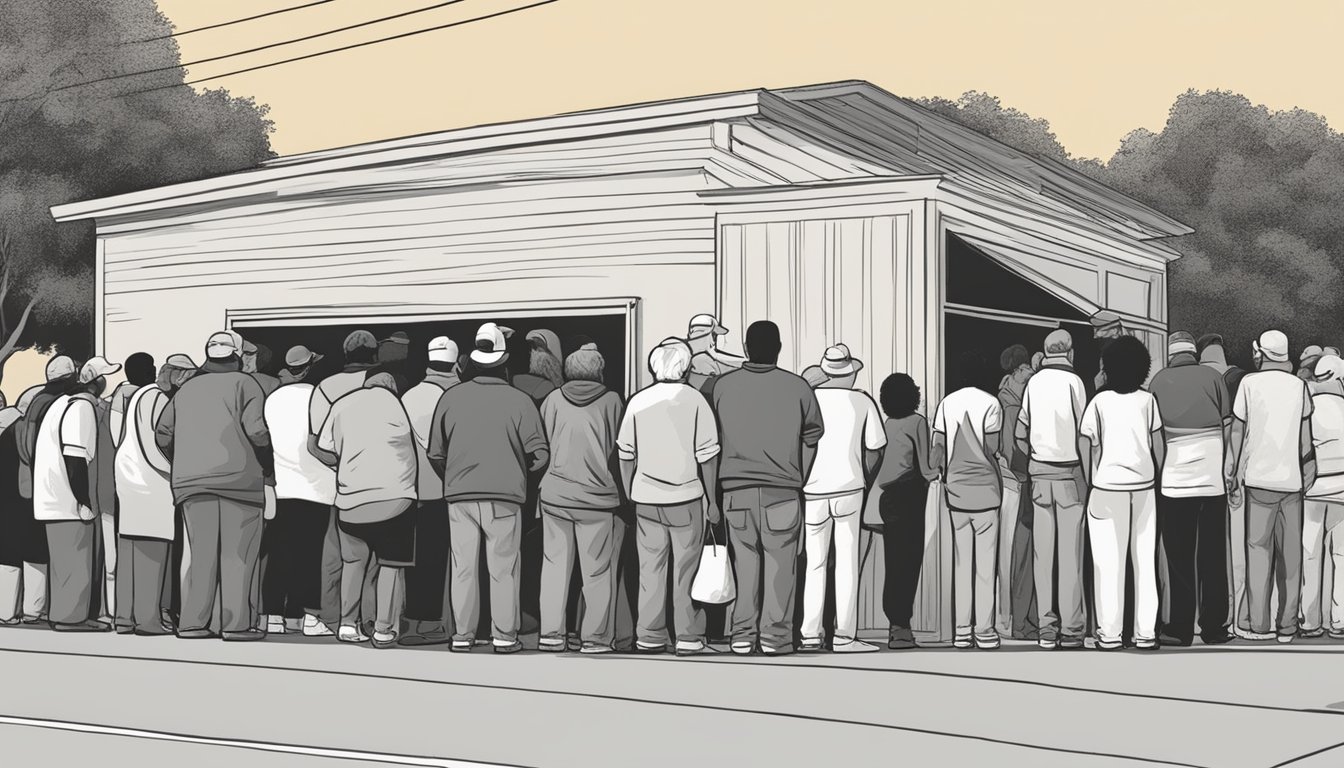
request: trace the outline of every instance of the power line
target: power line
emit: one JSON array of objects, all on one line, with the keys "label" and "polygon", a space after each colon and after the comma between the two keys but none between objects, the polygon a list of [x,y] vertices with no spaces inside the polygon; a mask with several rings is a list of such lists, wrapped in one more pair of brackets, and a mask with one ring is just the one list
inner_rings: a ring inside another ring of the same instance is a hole
[{"label": "power line", "polygon": [[79,87],[115,80],[177,70],[193,66],[260,52],[297,43],[308,41],[443,8],[464,2],[467,0],[448,0],[436,4],[313,34],[230,53],[181,63],[176,65],[159,67],[135,72],[116,74],[51,88],[49,92],[57,92]]},{"label": "power line", "polygon": [[333,2],[335,0],[317,0],[313,2],[309,2],[304,4],[276,10],[238,19],[208,25],[166,35],[162,35],[135,42],[149,42],[184,36],[193,33],[216,29],[255,20],[269,17]]}]

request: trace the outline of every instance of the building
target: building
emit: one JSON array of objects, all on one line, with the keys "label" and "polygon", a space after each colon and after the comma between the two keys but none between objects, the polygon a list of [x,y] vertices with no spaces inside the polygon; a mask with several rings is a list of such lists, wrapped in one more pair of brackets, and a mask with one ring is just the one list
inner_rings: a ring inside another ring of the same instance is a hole
[{"label": "building", "polygon": [[[893,370],[912,373],[931,403],[959,383],[946,371],[947,352],[975,346],[993,354],[1011,343],[1035,344],[1060,325],[1076,331],[1085,378],[1097,367],[1087,318],[1110,308],[1160,356],[1166,319],[1166,269],[1179,254],[1162,240],[1191,230],[1065,166],[1011,149],[865,82],[713,95],[464,129],[280,158],[245,172],[54,208],[57,221],[96,220],[97,351],[115,359],[144,348],[157,356],[198,349],[211,331],[227,325],[278,350],[297,342],[318,346],[338,365],[340,335],[354,327],[409,331],[417,343],[446,329],[466,348],[478,321],[497,318],[521,331],[547,326],[569,341],[586,335],[607,353],[614,386],[628,392],[646,383],[645,352],[700,312],[714,311],[733,332],[725,344],[735,350],[750,320],[774,319],[787,339],[780,365],[795,370],[817,361],[830,343],[844,342],[868,364],[859,384],[871,391]],[[881,627],[880,596],[867,588],[862,609],[866,625]],[[925,631],[942,637],[947,606],[924,607]],[[932,541],[926,567],[945,572],[951,543]],[[881,558],[869,556],[864,578],[872,585]]]}]

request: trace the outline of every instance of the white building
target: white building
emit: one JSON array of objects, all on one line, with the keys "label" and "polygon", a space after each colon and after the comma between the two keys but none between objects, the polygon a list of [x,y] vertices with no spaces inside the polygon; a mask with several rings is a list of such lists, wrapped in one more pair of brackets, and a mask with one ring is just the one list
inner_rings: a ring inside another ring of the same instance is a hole
[{"label": "white building", "polygon": [[[96,220],[97,351],[115,360],[142,349],[158,357],[200,350],[209,333],[227,325],[281,347],[288,339],[353,326],[410,327],[418,344],[431,328],[450,328],[466,348],[475,322],[500,318],[522,329],[544,323],[594,335],[630,391],[646,383],[645,352],[701,312],[715,312],[733,332],[725,345],[738,352],[742,331],[753,319],[775,320],[786,338],[780,365],[796,371],[818,360],[827,345],[844,341],[867,365],[859,384],[873,392],[893,370],[913,374],[931,404],[951,385],[944,363],[955,351],[975,345],[996,356],[1009,343],[1035,344],[1060,324],[1079,331],[1081,371],[1096,367],[1086,319],[1101,308],[1112,310],[1160,356],[1164,351],[1167,265],[1179,255],[1163,239],[1191,232],[1187,227],[1058,163],[1027,156],[862,81],[715,95],[463,129],[280,158],[243,173],[55,207],[57,221]],[[879,589],[865,588],[861,614],[867,627],[882,626]],[[924,597],[924,630],[944,635],[945,607]],[[945,572],[950,543],[931,541],[927,566]],[[880,557],[868,556],[864,583],[879,584]],[[340,358],[335,331],[322,351]]]}]

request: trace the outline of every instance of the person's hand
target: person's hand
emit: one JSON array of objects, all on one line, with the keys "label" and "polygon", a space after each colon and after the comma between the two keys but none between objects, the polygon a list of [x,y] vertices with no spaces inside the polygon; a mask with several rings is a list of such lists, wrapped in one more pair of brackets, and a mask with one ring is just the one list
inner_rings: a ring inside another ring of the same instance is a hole
[{"label": "person's hand", "polygon": [[722,513],[717,500],[709,497],[706,501],[705,510],[706,518],[710,525],[716,526],[720,524],[722,520]]},{"label": "person's hand", "polygon": [[269,521],[275,518],[277,506],[277,500],[274,486],[267,485],[264,489],[263,519]]},{"label": "person's hand", "polygon": [[95,519],[95,512],[89,507],[81,504],[78,508],[78,516],[81,521],[89,522]]}]

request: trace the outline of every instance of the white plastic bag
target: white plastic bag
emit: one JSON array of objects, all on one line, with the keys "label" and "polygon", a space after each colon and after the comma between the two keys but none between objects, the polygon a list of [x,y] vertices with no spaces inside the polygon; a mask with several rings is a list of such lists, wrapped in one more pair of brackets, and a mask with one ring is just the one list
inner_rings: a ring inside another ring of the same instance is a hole
[{"label": "white plastic bag", "polygon": [[732,602],[736,597],[735,580],[727,546],[715,544],[711,525],[711,542],[703,546],[699,566],[691,588],[691,596],[694,601],[711,605],[719,605]]}]

